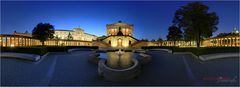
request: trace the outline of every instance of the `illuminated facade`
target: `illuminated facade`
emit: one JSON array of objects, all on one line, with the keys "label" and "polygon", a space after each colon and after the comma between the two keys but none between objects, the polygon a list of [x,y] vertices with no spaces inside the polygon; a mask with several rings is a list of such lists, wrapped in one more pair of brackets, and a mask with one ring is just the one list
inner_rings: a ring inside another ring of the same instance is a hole
[{"label": "illuminated facade", "polygon": [[237,47],[235,46],[239,47],[240,45],[240,34],[239,30],[235,27],[231,33],[227,33],[226,35],[222,36],[218,36],[213,38],[209,38],[203,41],[204,46],[220,46],[233,47]]},{"label": "illuminated facade", "polygon": [[23,46],[34,46],[39,45],[41,44],[39,40],[33,39],[31,37],[18,35],[5,34],[1,34],[0,37],[0,43],[1,47],[8,47]]},{"label": "illuminated facade", "polygon": [[131,24],[127,24],[120,21],[119,22],[112,24],[107,24],[107,37],[104,39],[102,40],[106,43],[110,44],[111,48],[112,47],[122,48],[131,46],[133,43],[137,42],[137,38],[136,40],[133,36],[133,25]]},{"label": "illuminated facade", "polygon": [[[107,24],[106,28],[107,26],[107,36],[110,36],[117,35],[120,30],[124,36],[132,36],[133,29],[133,25],[131,24],[122,23],[120,20],[119,22],[112,24]],[[119,29],[120,28],[122,29]]]},{"label": "illuminated facade", "polygon": [[32,34],[30,32],[29,34],[27,30],[25,33],[23,33],[19,32],[15,31],[14,30],[13,35],[25,36],[28,37],[32,37]]},{"label": "illuminated facade", "polygon": [[[40,40],[33,39],[30,37],[18,35],[5,34],[1,34],[0,37],[0,46],[3,47],[12,47],[27,46],[39,46],[43,44],[40,41]],[[92,42],[90,41],[74,40],[48,40],[44,42],[44,45],[49,46],[92,46]]]},{"label": "illuminated facade", "polygon": [[[132,47],[136,47],[136,48],[144,46],[168,46],[189,47],[196,47],[196,41],[152,41],[154,42],[146,41],[140,41],[134,38],[133,35],[133,26],[132,24],[122,23],[120,20],[119,22],[112,24],[107,24],[107,36],[102,39],[103,40],[97,41],[92,41],[97,39],[98,38],[94,35],[89,34],[85,33],[82,29],[78,28],[76,28],[72,30],[56,30],[54,35],[55,39],[48,40],[44,41],[44,45],[49,46],[89,46],[110,47],[119,48]],[[39,40],[35,39],[33,39],[31,33],[26,32],[24,33],[20,33],[15,31],[13,34],[1,34],[0,37],[0,46],[3,47],[7,47],[28,46],[38,46],[42,44]],[[233,32],[229,33],[227,33],[227,36],[225,36],[209,38],[202,40],[200,44],[201,47],[240,47],[240,34],[238,30],[239,29],[234,28]],[[74,37],[70,40],[65,38],[70,34]],[[60,39],[56,39],[57,38],[55,37],[59,38]]]},{"label": "illuminated facade", "polygon": [[84,33],[84,30],[79,28],[75,28],[72,30],[55,30],[54,33],[55,31],[54,36],[55,39],[68,40],[79,40],[88,41],[92,41],[97,39],[97,36],[86,33]]}]

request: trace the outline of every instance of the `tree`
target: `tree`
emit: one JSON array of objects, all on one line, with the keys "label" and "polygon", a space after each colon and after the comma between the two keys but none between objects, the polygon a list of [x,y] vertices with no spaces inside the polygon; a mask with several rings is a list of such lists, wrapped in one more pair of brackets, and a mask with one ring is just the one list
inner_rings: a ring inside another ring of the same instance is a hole
[{"label": "tree", "polygon": [[176,11],[175,14],[173,22],[176,25],[180,28],[184,30],[184,39],[187,40],[196,40],[197,46],[198,47],[200,47],[200,43],[202,39],[211,37],[213,32],[217,31],[218,17],[215,12],[208,12],[209,9],[208,6],[205,5],[199,2],[193,2],[181,7],[181,8]]},{"label": "tree", "polygon": [[42,46],[44,46],[44,41],[46,41],[48,39],[52,39],[53,38],[54,30],[54,26],[48,23],[39,23],[39,25],[38,23],[36,27],[34,27],[33,31],[32,29],[32,34],[33,38],[38,39],[42,42]]},{"label": "tree", "polygon": [[239,34],[237,33],[220,33],[215,37],[220,37],[233,36],[239,36]]},{"label": "tree", "polygon": [[183,36],[182,37],[182,32],[178,27],[174,26],[170,26],[168,30],[167,40],[174,41],[174,46],[175,44],[176,39],[177,40],[181,40]]},{"label": "tree", "polygon": [[55,44],[58,45],[59,43],[60,38],[59,38],[57,34],[56,36],[54,36],[55,41],[56,40]]},{"label": "tree", "polygon": [[108,36],[103,35],[99,37],[96,39],[100,41],[106,38]]},{"label": "tree", "polygon": [[73,38],[71,34],[70,35],[70,31],[67,37],[67,40],[73,40]]},{"label": "tree", "polygon": [[140,41],[148,41],[148,39],[141,38],[143,39]]},{"label": "tree", "polygon": [[151,42],[155,42],[154,38],[153,40],[152,38]]},{"label": "tree", "polygon": [[158,38],[157,41],[163,41],[163,39],[162,38]]}]

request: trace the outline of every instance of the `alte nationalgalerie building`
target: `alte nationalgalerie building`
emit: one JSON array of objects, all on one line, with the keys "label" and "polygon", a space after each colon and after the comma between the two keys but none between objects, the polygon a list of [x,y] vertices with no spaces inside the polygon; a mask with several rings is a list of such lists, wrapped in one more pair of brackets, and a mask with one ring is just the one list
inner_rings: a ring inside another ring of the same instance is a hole
[{"label": "alte nationalgalerie building", "polygon": [[138,41],[138,40],[133,37],[133,25],[131,24],[122,23],[120,20],[119,22],[112,24],[107,24],[107,37],[103,39],[103,42],[107,43],[111,45],[111,47],[128,47],[132,44]]},{"label": "alte nationalgalerie building", "polygon": [[[75,28],[71,30],[55,30],[54,38],[46,41],[43,43],[47,46],[96,46],[103,47],[122,48],[131,47],[138,48],[144,46],[169,46],[190,47],[196,47],[196,41],[175,41],[175,45],[173,41],[141,41],[136,39],[133,34],[134,30],[134,26],[135,25],[131,24],[124,23],[120,21],[119,22],[111,24],[107,24],[106,27],[106,37],[100,39],[96,36],[91,34],[85,33],[83,29],[79,28]],[[3,47],[27,46],[38,46],[42,44],[39,40],[35,39],[32,38],[31,34],[27,32],[23,33],[19,33],[15,31],[13,34],[1,34],[0,37],[0,46]],[[238,30],[237,32],[234,32],[236,36],[232,36],[216,37],[204,39],[201,44],[202,47],[217,46],[235,47],[239,47],[240,45],[240,38]]]}]

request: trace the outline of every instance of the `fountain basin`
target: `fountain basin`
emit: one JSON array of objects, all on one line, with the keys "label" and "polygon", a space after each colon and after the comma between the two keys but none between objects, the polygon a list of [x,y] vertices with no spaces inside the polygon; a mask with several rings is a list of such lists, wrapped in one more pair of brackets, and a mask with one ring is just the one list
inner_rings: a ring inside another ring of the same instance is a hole
[{"label": "fountain basin", "polygon": [[134,58],[132,59],[133,65],[127,68],[121,69],[116,69],[112,68],[107,65],[106,66],[106,61],[105,59],[101,59],[98,63],[98,71],[99,75],[104,77],[105,79],[113,81],[126,81],[135,77],[137,77],[140,72],[140,68],[139,63],[137,59]]}]

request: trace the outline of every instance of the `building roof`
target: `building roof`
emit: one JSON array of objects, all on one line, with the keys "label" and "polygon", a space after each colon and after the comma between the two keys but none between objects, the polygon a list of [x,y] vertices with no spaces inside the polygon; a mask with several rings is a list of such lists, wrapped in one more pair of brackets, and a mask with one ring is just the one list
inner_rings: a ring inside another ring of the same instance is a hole
[{"label": "building roof", "polygon": [[13,34],[14,35],[24,36],[28,37],[32,37],[32,34],[30,32],[29,34],[27,30],[25,33],[23,33],[14,31]]},{"label": "building roof", "polygon": [[73,30],[62,30],[58,29],[60,30],[53,30],[56,31],[64,31],[73,32]]},{"label": "building roof", "polygon": [[83,33],[85,34],[97,37],[98,36],[91,34],[87,33]]},{"label": "building roof", "polygon": [[1,37],[7,36],[8,37],[21,37],[28,38],[32,38],[32,37],[20,35],[7,34],[0,34]]},{"label": "building roof", "polygon": [[123,23],[125,22],[119,21],[117,23],[109,24],[106,25],[109,26],[133,26],[133,24]]},{"label": "building roof", "polygon": [[[130,37],[137,41],[140,41],[132,36],[124,35],[126,36],[121,36],[124,37]],[[103,40],[104,40],[110,37],[115,36],[119,36],[117,35],[110,35],[112,36],[107,36],[102,39]]]}]

